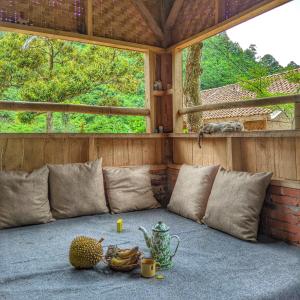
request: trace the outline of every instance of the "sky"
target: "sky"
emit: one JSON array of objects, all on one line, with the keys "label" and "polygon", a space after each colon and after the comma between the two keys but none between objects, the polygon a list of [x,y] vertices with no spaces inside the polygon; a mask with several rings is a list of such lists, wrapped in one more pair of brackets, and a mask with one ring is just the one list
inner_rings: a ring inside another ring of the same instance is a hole
[{"label": "sky", "polygon": [[274,9],[250,20],[234,27],[226,32],[233,42],[238,42],[243,49],[248,48],[250,44],[255,44],[257,47],[258,56],[262,56],[266,54],[271,54],[278,60],[281,65],[286,66],[291,61],[293,61],[300,65],[300,0],[294,0],[290,2]]}]

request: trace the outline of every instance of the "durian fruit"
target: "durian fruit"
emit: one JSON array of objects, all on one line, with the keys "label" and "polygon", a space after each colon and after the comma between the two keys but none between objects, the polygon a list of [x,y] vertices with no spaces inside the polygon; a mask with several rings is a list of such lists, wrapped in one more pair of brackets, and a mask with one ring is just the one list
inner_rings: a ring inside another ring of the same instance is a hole
[{"label": "durian fruit", "polygon": [[69,258],[71,265],[78,269],[85,269],[94,267],[98,263],[100,262],[103,256],[103,249],[101,244],[104,239],[97,240],[89,237],[83,236],[78,236],[72,241],[69,252]]}]

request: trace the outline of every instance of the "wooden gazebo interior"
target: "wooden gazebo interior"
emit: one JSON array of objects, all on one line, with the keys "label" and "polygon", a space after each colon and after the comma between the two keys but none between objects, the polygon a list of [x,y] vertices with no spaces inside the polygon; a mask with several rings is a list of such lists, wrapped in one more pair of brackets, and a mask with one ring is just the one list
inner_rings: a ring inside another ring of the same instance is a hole
[{"label": "wooden gazebo interior", "polygon": [[[147,134],[135,134],[0,134],[0,170],[24,170],[29,171],[48,163],[60,163],[83,162],[101,157],[105,166],[151,165],[153,186],[156,194],[163,203],[167,202],[181,164],[199,164],[204,165],[219,164],[228,169],[253,172],[272,171],[273,177],[270,193],[272,197],[267,198],[263,213],[262,230],[276,238],[282,239],[294,244],[300,245],[300,232],[295,229],[295,219],[289,217],[291,213],[288,209],[299,207],[300,183],[300,130],[299,95],[280,97],[265,100],[241,101],[240,106],[268,105],[272,103],[295,103],[295,130],[266,132],[246,132],[219,134],[204,137],[201,148],[199,148],[196,134],[182,134],[183,114],[231,107],[230,103],[212,106],[208,105],[192,108],[183,108],[182,75],[182,50],[187,47],[288,2],[287,0],[108,0],[68,0],[64,1],[26,0],[18,0],[8,1],[0,0],[0,30],[10,31],[107,46],[143,52],[145,56],[145,72],[146,108],[95,107],[80,105],[0,101],[0,110],[73,112],[100,114],[139,115],[147,117]],[[155,80],[162,80],[163,91],[153,91],[153,85]],[[161,125],[164,129],[164,133],[154,133],[156,128]],[[297,218],[299,224],[299,212]]]}]

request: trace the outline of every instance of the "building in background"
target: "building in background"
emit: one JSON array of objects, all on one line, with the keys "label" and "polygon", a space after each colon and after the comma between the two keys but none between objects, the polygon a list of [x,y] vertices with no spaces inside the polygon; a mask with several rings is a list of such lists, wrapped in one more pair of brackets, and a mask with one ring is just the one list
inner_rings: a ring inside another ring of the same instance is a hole
[{"label": "building in background", "polygon": [[[203,115],[204,123],[214,122],[235,121],[241,122],[244,126],[244,130],[268,130],[293,129],[293,119],[278,107],[274,106],[274,108],[262,107],[236,108],[204,112]],[[249,99],[253,99],[257,98],[256,94],[247,90],[237,83],[224,86],[201,91],[202,103],[207,104],[219,103],[235,101],[243,101]],[[279,74],[270,75],[270,82],[269,93],[276,94],[285,95],[298,93],[300,84],[292,83],[285,78],[285,73],[277,73]],[[300,72],[300,67],[295,71]]]}]

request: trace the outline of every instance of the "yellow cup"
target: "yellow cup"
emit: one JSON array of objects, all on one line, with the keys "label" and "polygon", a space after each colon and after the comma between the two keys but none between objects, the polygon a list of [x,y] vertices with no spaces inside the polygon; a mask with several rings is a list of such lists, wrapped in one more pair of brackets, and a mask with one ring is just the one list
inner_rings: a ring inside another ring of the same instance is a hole
[{"label": "yellow cup", "polygon": [[151,258],[143,258],[141,261],[141,275],[146,278],[150,278],[155,276],[156,274],[157,269],[160,267],[160,264],[153,259]]}]

